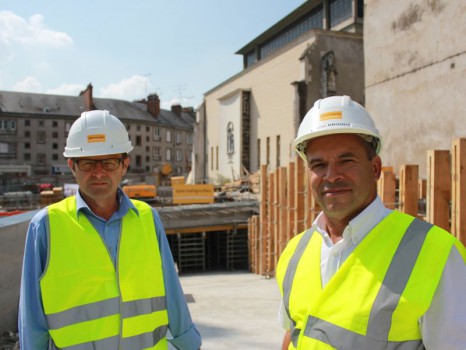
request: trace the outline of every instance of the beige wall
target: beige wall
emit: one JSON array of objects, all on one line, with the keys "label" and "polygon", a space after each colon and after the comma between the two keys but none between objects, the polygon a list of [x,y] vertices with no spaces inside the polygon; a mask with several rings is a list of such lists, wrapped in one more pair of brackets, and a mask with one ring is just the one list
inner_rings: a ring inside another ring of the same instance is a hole
[{"label": "beige wall", "polygon": [[426,150],[431,149],[450,149],[453,137],[466,137],[466,118],[464,114],[466,103],[464,96],[466,89],[466,25],[464,14],[466,10],[466,2],[462,0],[440,0],[436,1],[418,0],[366,0],[364,31],[366,106],[374,118],[384,140],[382,155],[384,163],[393,166],[397,171],[402,164],[419,164],[421,177],[426,175]]},{"label": "beige wall", "polygon": [[[261,164],[266,164],[266,140],[270,137],[270,170],[277,168],[277,151],[279,153],[280,166],[285,166],[296,157],[292,146],[299,124],[298,98],[294,82],[305,81],[308,87],[307,100],[307,108],[311,107],[316,99],[322,97],[321,80],[321,59],[330,49],[335,52],[338,72],[337,79],[337,93],[352,95],[362,103],[364,79],[362,39],[360,34],[320,31],[316,31],[291,43],[272,56],[247,69],[209,92],[205,96],[207,130],[208,168],[208,177],[214,181],[221,176],[232,180],[232,173],[240,174],[239,162],[234,164],[233,172],[230,163],[226,168],[221,161],[218,168],[211,169],[212,149],[214,153],[214,164],[216,160],[216,149],[222,152],[225,135],[223,122],[221,101],[227,99],[243,90],[251,91],[250,164],[252,173],[259,169],[257,150],[258,139],[260,139],[260,154]],[[280,136],[280,149],[277,150],[277,136]],[[219,160],[228,156],[224,153],[219,153]]]}]

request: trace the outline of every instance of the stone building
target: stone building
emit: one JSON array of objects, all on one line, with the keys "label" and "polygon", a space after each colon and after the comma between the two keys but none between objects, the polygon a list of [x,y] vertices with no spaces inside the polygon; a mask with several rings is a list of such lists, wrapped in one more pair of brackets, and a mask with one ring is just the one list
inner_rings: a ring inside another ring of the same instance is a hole
[{"label": "stone building", "polygon": [[56,186],[61,186],[65,183],[75,182],[63,156],[63,152],[68,132],[72,124],[84,110],[105,109],[118,116],[126,126],[134,147],[131,156],[130,168],[125,178],[137,182],[157,183],[172,175],[180,175],[187,176],[191,169],[191,158],[193,138],[194,113],[192,109],[183,109],[180,105],[172,106],[171,110],[161,109],[158,96],[154,94],[143,100],[134,102],[111,99],[93,98],[91,84],[78,96],[68,96],[0,91],[0,193],[32,189],[37,183],[51,183]]},{"label": "stone building", "polygon": [[462,0],[365,0],[364,37],[365,69],[365,90],[366,106],[376,121],[384,139],[384,143],[382,155],[384,163],[393,167],[396,172],[401,164],[419,164],[420,176],[426,176],[427,149],[450,149],[453,138],[466,137],[466,100],[463,95],[466,90],[466,24],[465,18],[466,2]]},{"label": "stone building", "polygon": [[362,31],[363,0],[309,0],[240,49],[237,53],[243,56],[244,70],[206,92],[203,104],[198,108],[195,130],[195,144],[193,158],[194,180],[198,182],[208,181],[220,183],[237,179],[249,172],[256,172],[262,164],[267,164],[270,170],[286,165],[296,157],[292,144],[301,120],[316,99],[337,94],[349,94],[359,103],[364,103],[364,65]]}]

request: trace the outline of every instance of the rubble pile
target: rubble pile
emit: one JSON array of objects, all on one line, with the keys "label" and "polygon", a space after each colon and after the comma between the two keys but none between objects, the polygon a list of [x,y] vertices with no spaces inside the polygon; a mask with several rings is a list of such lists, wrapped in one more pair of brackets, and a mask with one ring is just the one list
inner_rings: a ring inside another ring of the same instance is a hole
[{"label": "rubble pile", "polygon": [[18,334],[11,331],[5,331],[0,337],[0,350],[19,350],[20,348],[19,343],[19,339]]}]

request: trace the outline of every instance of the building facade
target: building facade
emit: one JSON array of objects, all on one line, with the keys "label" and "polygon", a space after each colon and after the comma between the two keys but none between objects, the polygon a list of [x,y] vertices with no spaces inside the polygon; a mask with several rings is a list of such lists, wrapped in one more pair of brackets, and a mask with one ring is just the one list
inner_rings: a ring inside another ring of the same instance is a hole
[{"label": "building facade", "polygon": [[67,136],[72,123],[86,110],[105,109],[121,119],[127,129],[134,148],[131,154],[131,164],[125,178],[134,182],[144,182],[155,183],[168,182],[171,175],[187,176],[191,169],[191,158],[195,117],[192,109],[183,109],[180,105],[174,106],[170,111],[161,109],[158,95],[149,95],[147,99],[134,102],[110,99],[93,98],[91,84],[78,96],[66,96],[0,91],[0,193],[33,189],[35,184],[48,183],[58,186],[74,181],[63,154]]},{"label": "building facade", "polygon": [[364,60],[362,34],[363,3],[359,0],[317,1],[310,0],[305,3],[238,51],[243,57],[244,70],[204,94],[204,104],[197,111],[195,146],[193,161],[195,181],[221,183],[238,179],[244,175],[258,170],[262,164],[267,164],[270,170],[286,165],[296,157],[292,145],[300,123],[306,113],[317,99],[337,94],[347,94],[364,104]]}]

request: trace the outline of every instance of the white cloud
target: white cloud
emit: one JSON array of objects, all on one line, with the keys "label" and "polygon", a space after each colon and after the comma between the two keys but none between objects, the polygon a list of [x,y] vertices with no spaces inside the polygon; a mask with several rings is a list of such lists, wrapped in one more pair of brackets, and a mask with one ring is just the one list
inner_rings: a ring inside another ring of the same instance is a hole
[{"label": "white cloud", "polygon": [[137,75],[135,75],[130,78],[122,80],[118,82],[99,89],[99,97],[104,97],[127,100],[130,101],[147,97],[148,91],[151,91],[153,89],[151,84],[146,77]]},{"label": "white cloud", "polygon": [[10,11],[0,11],[0,46],[8,46],[17,43],[25,45],[38,46],[54,46],[59,47],[71,45],[73,44],[73,40],[68,34],[61,32],[51,30],[45,25],[43,16],[39,14],[33,15],[27,20],[17,15]]},{"label": "white cloud", "polygon": [[46,90],[46,93],[49,94],[63,95],[72,96],[79,96],[79,93],[85,89],[85,85],[75,84],[64,84],[56,88]]},{"label": "white cloud", "polygon": [[35,77],[29,76],[18,82],[13,86],[13,91],[30,92],[36,93],[40,93],[42,89],[42,85],[40,83]]}]

